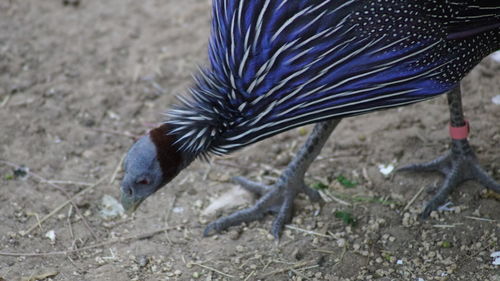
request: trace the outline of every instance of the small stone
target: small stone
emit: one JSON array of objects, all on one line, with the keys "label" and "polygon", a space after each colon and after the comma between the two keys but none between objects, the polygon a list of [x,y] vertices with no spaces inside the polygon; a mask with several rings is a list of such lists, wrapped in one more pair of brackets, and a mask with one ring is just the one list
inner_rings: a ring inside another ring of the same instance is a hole
[{"label": "small stone", "polygon": [[178,276],[182,275],[182,271],[180,270],[175,270],[174,273],[177,277]]},{"label": "small stone", "polygon": [[300,216],[294,218],[294,220],[296,225],[301,225],[303,224],[303,220],[302,217],[298,217]]},{"label": "small stone", "polygon": [[217,179],[221,182],[229,182],[231,181],[231,177],[227,174],[222,174],[224,175],[219,175],[221,176]]},{"label": "small stone", "polygon": [[138,259],[136,261],[140,268],[141,267],[145,267],[149,262],[149,258],[147,256],[143,255],[140,256],[136,258]]},{"label": "small stone", "polygon": [[240,236],[241,232],[237,230],[233,230],[229,231],[228,235],[231,240],[238,240]]},{"label": "small stone", "polygon": [[432,211],[430,215],[431,218],[435,219],[439,219],[439,215],[438,212],[434,211]]},{"label": "small stone", "polygon": [[342,238],[341,238],[337,240],[337,243],[338,247],[344,247],[346,244],[346,240]]},{"label": "small stone", "polygon": [[198,272],[193,272],[192,276],[194,279],[198,279],[200,277],[200,273]]},{"label": "small stone", "polygon": [[83,157],[87,159],[91,159],[95,158],[96,154],[94,151],[90,150],[87,150],[83,152],[82,155]]},{"label": "small stone", "polygon": [[106,263],[104,259],[101,257],[96,257],[95,260],[99,265],[102,265]]},{"label": "small stone", "polygon": [[201,209],[203,206],[203,201],[201,200],[197,200],[194,202],[194,206],[199,209]]},{"label": "small stone", "polygon": [[50,243],[55,243],[56,235],[54,230],[52,230],[48,231],[45,235],[45,237],[46,237],[52,242]]}]

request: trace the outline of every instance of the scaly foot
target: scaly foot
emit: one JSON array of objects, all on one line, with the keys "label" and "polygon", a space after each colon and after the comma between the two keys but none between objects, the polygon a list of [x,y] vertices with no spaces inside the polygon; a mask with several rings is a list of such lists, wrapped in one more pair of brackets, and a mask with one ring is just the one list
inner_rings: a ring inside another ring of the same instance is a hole
[{"label": "scaly foot", "polygon": [[204,232],[204,236],[208,236],[214,231],[219,232],[233,226],[238,225],[244,222],[249,222],[262,219],[268,213],[275,213],[276,217],[273,222],[271,230],[272,235],[278,240],[285,224],[291,220],[293,211],[293,202],[297,194],[303,192],[314,202],[319,202],[321,198],[318,192],[305,185],[302,179],[288,180],[281,178],[274,185],[268,186],[252,181],[242,177],[235,177],[233,180],[247,190],[262,197],[256,202],[256,204],[250,207],[233,213],[227,216],[218,219],[207,226]]},{"label": "scaly foot", "polygon": [[436,194],[427,204],[421,215],[422,218],[427,218],[433,210],[444,204],[449,194],[461,183],[468,180],[475,180],[487,188],[500,193],[500,184],[496,183],[494,179],[482,168],[478,161],[467,140],[462,140],[452,140],[452,148],[450,152],[432,161],[420,164],[415,164],[402,167],[396,171],[403,171],[430,172],[437,171],[442,173],[445,177],[444,181]]}]

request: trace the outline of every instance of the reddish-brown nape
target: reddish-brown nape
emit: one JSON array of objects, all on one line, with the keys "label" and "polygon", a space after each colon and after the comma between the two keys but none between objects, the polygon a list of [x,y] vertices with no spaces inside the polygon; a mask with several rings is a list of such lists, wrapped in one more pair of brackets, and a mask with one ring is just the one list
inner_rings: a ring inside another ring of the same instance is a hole
[{"label": "reddish-brown nape", "polygon": [[151,140],[155,145],[157,150],[157,157],[161,168],[164,175],[164,179],[168,182],[174,178],[180,170],[183,162],[182,154],[174,147],[175,137],[172,135],[168,134],[169,129],[167,124],[164,124],[159,127],[152,130],[149,133]]}]

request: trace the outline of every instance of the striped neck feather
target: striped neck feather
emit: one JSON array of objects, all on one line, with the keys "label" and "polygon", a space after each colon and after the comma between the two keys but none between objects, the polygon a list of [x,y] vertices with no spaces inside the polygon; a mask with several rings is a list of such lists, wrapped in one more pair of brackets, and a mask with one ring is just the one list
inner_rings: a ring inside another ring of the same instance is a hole
[{"label": "striped neck feather", "polygon": [[174,145],[182,152],[190,154],[194,157],[201,157],[206,159],[210,154],[223,155],[229,151],[221,149],[216,145],[224,132],[239,118],[237,111],[231,109],[235,107],[232,106],[230,97],[227,93],[232,91],[225,83],[210,72],[206,70],[200,70],[199,75],[195,77],[196,85],[189,90],[190,94],[188,97],[178,96],[179,104],[172,107],[166,114],[170,119],[165,123],[172,125],[169,134],[175,135],[176,139]]}]

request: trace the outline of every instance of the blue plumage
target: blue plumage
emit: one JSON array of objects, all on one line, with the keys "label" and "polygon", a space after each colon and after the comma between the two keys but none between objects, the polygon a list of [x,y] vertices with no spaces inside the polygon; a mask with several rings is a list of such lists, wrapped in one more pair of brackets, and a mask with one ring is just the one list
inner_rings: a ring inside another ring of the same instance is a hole
[{"label": "blue plumage", "polygon": [[217,153],[223,154],[297,126],[334,118],[339,118],[416,102],[450,91],[480,59],[500,46],[500,7],[491,0],[464,1],[428,0],[334,1],[239,0],[216,0],[213,4],[213,17],[209,48],[210,67],[201,71],[191,96],[170,112],[171,118],[168,122],[174,126],[180,149],[195,154]]}]

